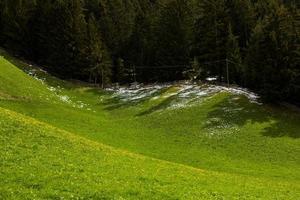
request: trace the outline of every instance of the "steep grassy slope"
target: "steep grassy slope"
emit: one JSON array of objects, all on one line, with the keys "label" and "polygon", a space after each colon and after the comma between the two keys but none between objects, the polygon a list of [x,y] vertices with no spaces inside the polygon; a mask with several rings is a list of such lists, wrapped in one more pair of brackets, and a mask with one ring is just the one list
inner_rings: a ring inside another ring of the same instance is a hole
[{"label": "steep grassy slope", "polygon": [[[8,183],[1,186],[4,196],[23,184],[30,184],[36,177],[37,185],[26,187],[17,194],[36,195],[46,198],[48,194],[53,197],[73,195],[75,190],[81,196],[95,195],[98,197],[117,198],[121,196],[126,198],[148,198],[152,196],[159,199],[174,198],[205,198],[237,197],[249,199],[258,197],[296,199],[299,189],[300,143],[299,139],[300,121],[299,113],[281,108],[250,103],[248,99],[243,96],[226,92],[221,92],[205,97],[191,106],[175,109],[166,109],[179,99],[178,90],[181,90],[181,85],[162,87],[155,92],[132,101],[126,101],[112,91],[103,91],[80,85],[61,81],[34,67],[21,63],[17,60],[11,60],[28,73],[34,74],[45,82],[37,80],[27,75],[3,58],[0,58],[0,106],[9,110],[1,109],[1,138],[3,152],[7,152],[2,158],[1,174]],[[97,142],[105,143],[114,147],[170,162],[161,161],[105,147]],[[53,179],[53,185],[47,183],[56,173],[63,178]],[[96,142],[91,142],[75,135],[80,135]],[[27,165],[28,161],[33,161],[33,166]],[[74,180],[75,175],[79,175],[79,181]],[[56,167],[56,156],[60,160]],[[32,168],[38,170],[31,174]],[[45,140],[40,134],[47,135]],[[21,152],[27,152],[23,158]],[[11,158],[5,156],[11,153]],[[80,161],[86,158],[86,163]],[[76,166],[73,172],[71,166]],[[72,187],[72,181],[77,182]],[[72,180],[65,182],[61,179]],[[72,136],[72,140],[65,135]],[[82,171],[80,167],[88,169]],[[104,178],[99,181],[99,176]],[[108,150],[115,153],[107,153]]]},{"label": "steep grassy slope", "polygon": [[292,181],[279,181],[275,179],[256,178],[249,176],[236,175],[202,170],[186,166],[149,158],[127,152],[114,149],[85,139],[61,130],[44,123],[39,122],[34,119],[0,108],[1,167],[1,180],[0,195],[1,199],[33,199],[48,198],[84,199],[88,198],[95,199],[180,199],[218,199],[226,197],[232,199],[252,199],[256,198],[271,199],[277,198],[296,199],[300,188],[298,182]]},{"label": "steep grassy slope", "polygon": [[29,76],[24,73],[19,69],[15,67],[12,67],[12,64],[10,63],[2,57],[1,59],[0,57],[0,89],[1,93],[0,94],[0,98],[5,99],[13,99],[17,100],[18,99],[22,100],[35,99],[39,99],[43,97],[44,96],[45,97],[49,95],[49,91],[39,82],[34,80]]}]

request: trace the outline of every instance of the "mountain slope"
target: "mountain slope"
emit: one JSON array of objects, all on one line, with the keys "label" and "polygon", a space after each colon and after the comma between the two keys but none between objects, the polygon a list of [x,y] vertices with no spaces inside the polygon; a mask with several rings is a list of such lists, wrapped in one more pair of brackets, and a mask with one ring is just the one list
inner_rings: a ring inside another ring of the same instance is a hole
[{"label": "mountain slope", "polygon": [[1,138],[1,161],[1,199],[46,198],[61,198],[84,199],[88,198],[113,199],[125,198],[152,199],[217,199],[222,197],[251,199],[257,197],[268,199],[280,198],[291,199],[296,199],[299,191],[299,182],[293,182],[279,181],[275,179],[259,179],[249,176],[239,176],[231,174],[211,172],[146,157],[115,149],[77,136],[46,124],[5,109],[0,108]]},{"label": "mountain slope", "polygon": [[[22,69],[34,77],[29,76],[5,59],[0,57],[0,117],[1,157],[1,182],[0,193],[4,199],[40,198],[107,199],[216,199],[224,198],[249,199],[261,198],[266,199],[296,199],[299,195],[299,155],[300,151],[299,134],[299,114],[282,108],[275,108],[265,105],[261,106],[251,103],[243,95],[219,92],[206,96],[196,97],[200,101],[179,109],[173,109],[171,105],[180,104],[184,85],[166,85],[154,91],[144,92],[144,87],[140,90],[130,90],[129,100],[120,95],[128,96],[127,91],[103,91],[80,84],[75,84],[59,80],[33,66],[23,64]],[[19,60],[11,60],[18,64]],[[204,88],[196,89],[203,92]]]}]

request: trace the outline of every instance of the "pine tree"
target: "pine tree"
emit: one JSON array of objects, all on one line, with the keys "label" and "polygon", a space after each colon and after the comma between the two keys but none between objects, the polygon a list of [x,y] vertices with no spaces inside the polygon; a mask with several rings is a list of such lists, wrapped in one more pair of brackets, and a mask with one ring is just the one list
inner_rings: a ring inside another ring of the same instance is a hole
[{"label": "pine tree", "polygon": [[113,56],[117,58],[122,56],[123,51],[128,51],[124,48],[129,39],[134,28],[135,12],[133,2],[130,0],[125,1],[121,0],[104,0],[99,2],[99,7],[97,13],[94,14],[98,19],[100,23],[100,28],[102,32],[102,36],[107,43],[108,48],[111,49]]},{"label": "pine tree", "polygon": [[238,39],[239,44],[241,48],[241,53],[243,57],[244,55],[251,35],[251,31],[255,25],[256,21],[256,18],[254,10],[253,1],[249,0],[230,0],[232,1],[227,1],[228,13],[232,27],[232,31],[234,34],[239,36]]},{"label": "pine tree", "polygon": [[193,43],[194,49],[193,54],[199,58],[199,63],[213,63],[209,65],[206,65],[205,70],[209,75],[217,75],[220,81],[225,75],[225,65],[218,61],[226,60],[226,49],[228,26],[229,21],[228,16],[226,5],[224,0],[218,1],[220,0],[209,1],[211,0],[202,0],[197,6],[197,18],[195,21],[194,29],[195,31],[195,39]]},{"label": "pine tree", "polygon": [[190,14],[190,9],[189,4],[187,0],[175,0],[167,3],[164,7],[161,14],[157,27],[157,55],[156,60],[159,65],[165,65],[163,64],[173,65],[184,64],[188,63],[189,59],[189,46],[191,42],[191,32],[190,27],[191,23]]},{"label": "pine tree", "polygon": [[35,6],[35,1],[31,0],[26,1],[22,0],[3,0],[1,3],[1,13],[0,11],[1,19],[1,29],[0,40],[2,40],[4,44],[3,45],[8,48],[25,54],[29,53],[25,50],[30,50],[26,47],[27,45],[28,39],[30,36],[28,28],[28,21],[31,16]]},{"label": "pine tree", "polygon": [[34,54],[38,60],[42,63],[53,66],[50,70],[58,73],[68,78],[76,77],[80,78],[86,66],[87,60],[86,61],[85,46],[87,39],[86,26],[85,17],[83,13],[83,6],[80,0],[58,1],[44,0],[46,1],[39,1],[37,7],[38,8],[35,16],[32,20],[31,26],[33,38],[32,45],[34,48]]},{"label": "pine tree", "polygon": [[226,52],[227,56],[226,57],[228,63],[229,69],[229,75],[230,79],[236,83],[241,83],[241,77],[243,68],[242,67],[242,59],[240,53],[240,49],[238,41],[238,37],[233,34],[231,24],[229,24],[228,31],[227,47]]},{"label": "pine tree", "polygon": [[[146,66],[173,65],[188,66],[192,58],[191,68],[194,76],[218,76],[220,81],[226,81],[226,70],[225,59],[229,60],[230,83],[237,83],[255,90],[272,99],[290,99],[295,102],[300,99],[300,15],[298,2],[294,0],[203,0],[199,1],[177,0],[160,0],[156,1],[142,0],[37,0],[0,0],[0,45],[14,51],[39,63],[49,66],[49,71],[57,74],[65,78],[74,78],[85,80],[91,79],[98,84],[105,85],[111,81],[117,81],[123,83],[133,78],[126,73],[132,70],[132,66]],[[164,81],[184,78],[181,73],[188,68],[143,70],[139,68],[137,77],[142,81]]]},{"label": "pine tree", "polygon": [[125,64],[123,59],[122,58],[118,58],[116,61],[115,68],[116,72],[115,70],[115,81],[119,83],[125,83],[126,81],[126,76],[128,76],[128,73],[125,72],[129,70],[125,68]]},{"label": "pine tree", "polygon": [[0,12],[1,10],[0,15],[0,45],[2,44],[4,40],[3,37],[4,20],[4,17],[3,12],[5,8],[5,6],[4,1],[0,1]]},{"label": "pine tree", "polygon": [[290,82],[291,82],[289,90],[289,94],[288,98],[294,103],[298,103],[299,106],[300,92],[300,9],[299,5],[296,4],[296,1],[292,1],[290,5],[290,9],[293,31],[293,39],[290,43],[294,46],[293,47],[291,51],[291,59],[289,62],[291,63],[291,67],[290,71],[291,75]]},{"label": "pine tree", "polygon": [[266,48],[265,35],[264,30],[265,22],[263,21],[258,21],[254,29],[251,37],[246,59],[247,64],[243,75],[244,85],[253,89],[258,89],[264,79],[263,66],[266,65],[266,61],[264,58],[264,48]]},{"label": "pine tree", "polygon": [[281,4],[273,4],[273,9],[269,9],[270,11],[256,27],[253,34],[248,54],[247,63],[247,71],[246,76],[248,76],[248,81],[247,86],[252,87],[260,91],[264,96],[266,98],[270,100],[280,100],[290,95],[290,90],[293,78],[292,78],[296,72],[293,66],[294,60],[298,56],[294,56],[295,48],[296,35],[293,28],[292,18],[290,16],[287,9]]},{"label": "pine tree", "polygon": [[100,82],[103,88],[107,83],[111,82],[110,81],[111,71],[111,62],[105,46],[102,40],[100,32],[96,21],[94,16],[92,14],[89,18],[87,27],[88,37],[88,46],[87,53],[89,62],[89,66],[88,70],[90,73],[90,81],[93,77],[95,85],[96,84]]},{"label": "pine tree", "polygon": [[85,16],[83,12],[83,6],[81,0],[72,0],[69,4],[70,13],[69,30],[66,32],[70,40],[69,42],[70,58],[70,69],[73,73],[75,76],[80,77],[80,76],[85,69],[86,68],[86,64],[88,61],[86,60],[86,56],[87,56],[85,51],[87,40],[87,24],[85,20]]}]

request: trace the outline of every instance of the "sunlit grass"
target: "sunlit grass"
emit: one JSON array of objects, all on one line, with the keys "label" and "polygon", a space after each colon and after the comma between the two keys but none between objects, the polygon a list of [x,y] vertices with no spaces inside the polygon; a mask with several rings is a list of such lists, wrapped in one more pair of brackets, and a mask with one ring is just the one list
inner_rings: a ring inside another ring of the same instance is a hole
[{"label": "sunlit grass", "polygon": [[[228,197],[247,199],[255,198],[272,199],[276,198],[295,199],[299,196],[300,134],[300,113],[274,106],[250,103],[247,98],[223,92],[208,96],[189,106],[178,109],[168,109],[179,98],[176,94],[181,88],[177,85],[163,88],[150,95],[134,101],[125,101],[111,92],[59,80],[44,72],[38,72],[37,76],[43,79],[44,83],[27,75],[4,59],[0,57],[0,107],[5,108],[0,110],[1,138],[2,155],[1,179],[6,181],[1,186],[2,196],[13,199],[20,198],[25,195],[29,198],[39,197],[44,198],[73,197],[117,199],[121,197],[126,198],[181,199],[203,199]],[[28,72],[36,67],[23,64],[22,69]],[[11,60],[16,64],[21,61]],[[112,146],[107,147],[101,143]]]}]

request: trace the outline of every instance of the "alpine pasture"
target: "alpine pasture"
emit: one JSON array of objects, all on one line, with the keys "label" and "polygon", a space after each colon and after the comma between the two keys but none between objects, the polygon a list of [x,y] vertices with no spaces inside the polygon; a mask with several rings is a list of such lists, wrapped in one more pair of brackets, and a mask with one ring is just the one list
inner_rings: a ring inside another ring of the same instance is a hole
[{"label": "alpine pasture", "polygon": [[28,64],[11,56],[1,49],[0,68],[0,136],[1,147],[0,199],[7,199],[296,199],[300,198],[300,115],[298,111],[278,106],[261,103],[259,96],[244,89],[186,82],[179,82],[131,87],[108,88],[103,90],[80,82],[62,81],[36,66]]}]

